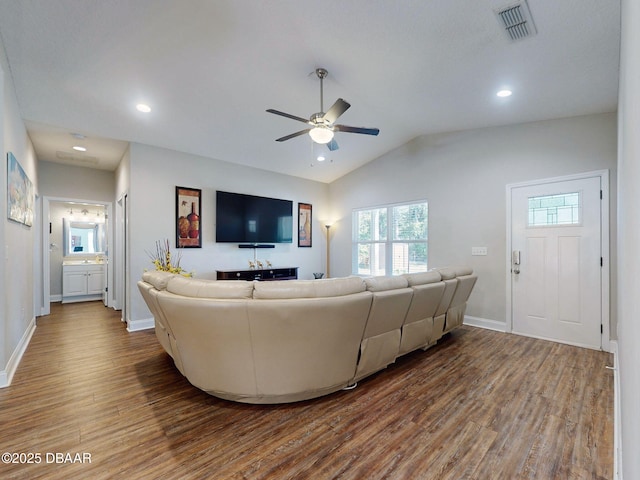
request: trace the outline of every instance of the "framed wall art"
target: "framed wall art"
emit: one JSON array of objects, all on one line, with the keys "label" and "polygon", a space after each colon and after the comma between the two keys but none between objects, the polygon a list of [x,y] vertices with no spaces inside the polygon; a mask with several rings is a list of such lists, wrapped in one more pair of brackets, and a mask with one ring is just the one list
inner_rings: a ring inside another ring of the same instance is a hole
[{"label": "framed wall art", "polygon": [[33,223],[34,213],[34,203],[35,201],[33,184],[27,176],[18,161],[12,153],[8,151],[7,158],[7,189],[8,195],[7,202],[9,219],[27,226],[31,227]]},{"label": "framed wall art", "polygon": [[298,203],[298,247],[312,247],[312,205],[305,203]]},{"label": "framed wall art", "polygon": [[202,248],[201,208],[201,190],[192,188],[180,187],[176,186],[176,248]]}]

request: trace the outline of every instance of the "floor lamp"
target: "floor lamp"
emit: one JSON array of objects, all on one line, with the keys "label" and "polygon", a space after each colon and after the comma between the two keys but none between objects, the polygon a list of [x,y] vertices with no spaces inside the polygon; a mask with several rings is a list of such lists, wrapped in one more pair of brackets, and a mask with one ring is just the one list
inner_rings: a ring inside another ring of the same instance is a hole
[{"label": "floor lamp", "polygon": [[331,225],[329,224],[325,224],[327,236],[326,241],[326,277],[329,278],[330,276],[330,229]]}]

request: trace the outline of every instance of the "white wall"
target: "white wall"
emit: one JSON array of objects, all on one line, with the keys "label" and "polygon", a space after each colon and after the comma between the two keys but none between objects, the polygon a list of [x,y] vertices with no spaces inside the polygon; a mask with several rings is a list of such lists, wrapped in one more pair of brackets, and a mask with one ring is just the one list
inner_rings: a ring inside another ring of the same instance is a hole
[{"label": "white wall", "polygon": [[135,321],[152,317],[135,285],[144,270],[152,268],[147,252],[153,251],[157,240],[170,239],[173,254],[177,253],[175,249],[175,186],[202,189],[201,206],[202,248],[181,249],[181,266],[188,271],[194,271],[198,278],[215,278],[216,269],[239,269],[248,267],[248,260],[253,258],[253,249],[238,249],[237,244],[215,244],[215,191],[220,190],[293,200],[293,214],[297,219],[297,202],[310,203],[313,207],[313,246],[309,248],[297,248],[297,223],[294,219],[294,239],[292,244],[277,244],[274,249],[260,249],[257,253],[260,260],[268,260],[276,267],[299,267],[299,278],[310,279],[313,272],[325,271],[325,254],[326,250],[324,221],[328,216],[328,184],[321,183],[160,148],[133,143],[130,147],[130,178],[129,191],[130,213],[129,223],[131,263],[130,282],[131,287],[130,320]]},{"label": "white wall", "polygon": [[[473,267],[479,278],[468,304],[467,315],[502,322],[506,322],[506,184],[609,168],[615,180],[616,158],[616,116],[612,113],[434,135],[420,137],[330,184],[331,213],[336,221],[331,244],[331,271],[336,277],[351,274],[351,211],[355,208],[422,199],[429,201],[429,267],[463,264]],[[488,247],[488,256],[471,256],[471,246]],[[611,185],[612,206],[615,210],[615,185]]]},{"label": "white wall", "polygon": [[640,416],[638,410],[640,395],[640,299],[640,256],[637,249],[640,244],[640,220],[638,216],[640,200],[640,134],[640,32],[637,27],[640,22],[640,3],[635,0],[622,0],[622,28],[619,115],[619,156],[618,160],[619,214],[618,250],[620,259],[618,301],[618,354],[621,418],[621,452],[616,452],[621,458],[623,477],[628,480],[640,478]]},{"label": "white wall", "polygon": [[34,226],[30,227],[11,221],[7,219],[7,196],[6,159],[7,152],[12,152],[34,185],[34,191],[38,194],[38,184],[37,167],[34,151],[20,114],[14,88],[3,47],[0,43],[0,74],[3,78],[0,105],[2,111],[1,140],[2,169],[0,193],[1,198],[0,205],[0,233],[2,253],[0,263],[3,278],[0,285],[3,307],[0,311],[0,386],[5,386],[10,380],[19,358],[21,348],[25,347],[29,333],[35,327],[33,274],[34,272],[34,252],[37,227],[34,220]]},{"label": "white wall", "polygon": [[67,165],[44,161],[38,161],[38,168],[40,183],[40,195],[68,199],[79,199],[92,201],[96,203],[107,202],[114,202],[115,182],[115,172]]},{"label": "white wall", "polygon": [[[6,343],[7,315],[8,313],[4,294],[5,290],[5,278],[7,274],[6,261],[3,249],[5,244],[5,226],[6,222],[3,217],[0,221],[0,324],[0,332],[2,335],[2,341],[0,341],[0,387],[6,385],[8,381],[6,369],[8,359]],[[4,49],[0,41],[0,69],[0,111],[3,115],[0,115],[0,154],[4,154],[5,150],[4,145],[4,102],[5,92],[4,73],[6,66],[6,59],[4,55]],[[0,168],[0,212],[7,212],[7,168]]]}]

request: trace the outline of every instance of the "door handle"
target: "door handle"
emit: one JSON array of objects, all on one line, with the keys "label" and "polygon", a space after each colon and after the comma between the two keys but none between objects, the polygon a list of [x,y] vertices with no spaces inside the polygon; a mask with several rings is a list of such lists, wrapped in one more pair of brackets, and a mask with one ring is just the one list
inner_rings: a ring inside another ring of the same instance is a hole
[{"label": "door handle", "polygon": [[512,273],[517,274],[521,273],[520,272],[520,251],[518,250],[513,250],[512,253]]}]

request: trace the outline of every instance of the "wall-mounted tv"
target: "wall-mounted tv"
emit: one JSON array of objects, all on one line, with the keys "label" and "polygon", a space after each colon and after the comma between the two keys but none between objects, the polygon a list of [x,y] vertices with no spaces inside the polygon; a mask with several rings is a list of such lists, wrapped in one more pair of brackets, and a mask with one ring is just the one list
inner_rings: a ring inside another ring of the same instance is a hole
[{"label": "wall-mounted tv", "polygon": [[216,242],[258,244],[291,243],[293,235],[293,201],[220,191],[216,191]]}]

